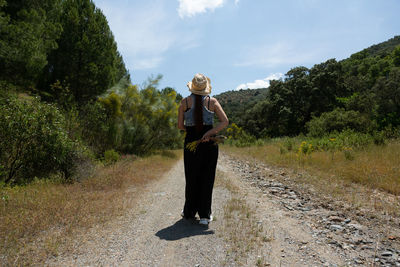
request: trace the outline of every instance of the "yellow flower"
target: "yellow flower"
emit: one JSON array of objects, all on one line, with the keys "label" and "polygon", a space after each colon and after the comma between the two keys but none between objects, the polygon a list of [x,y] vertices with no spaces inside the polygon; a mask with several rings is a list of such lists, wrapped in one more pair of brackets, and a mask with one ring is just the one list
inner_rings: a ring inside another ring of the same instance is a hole
[{"label": "yellow flower", "polygon": [[186,143],[186,148],[191,152],[195,152],[197,148],[198,143],[199,145],[199,140],[191,142],[187,144]]}]

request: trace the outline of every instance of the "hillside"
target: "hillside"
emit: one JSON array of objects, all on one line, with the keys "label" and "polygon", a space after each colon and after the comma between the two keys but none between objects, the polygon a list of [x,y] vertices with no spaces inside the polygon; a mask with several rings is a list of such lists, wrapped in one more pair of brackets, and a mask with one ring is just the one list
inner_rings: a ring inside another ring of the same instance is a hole
[{"label": "hillside", "polygon": [[[386,41],[372,46],[353,54],[349,58],[339,61],[331,59],[308,68],[302,66],[294,67],[287,72],[283,80],[274,83],[268,88],[252,90],[229,91],[216,96],[231,121],[242,127],[249,133],[258,137],[262,135],[275,136],[294,136],[302,133],[307,135],[314,127],[314,134],[320,134],[347,129],[364,132],[371,132],[389,127],[400,127],[400,103],[395,96],[399,93],[400,77],[400,36],[396,36]],[[386,99],[395,99],[389,103]]]},{"label": "hillside", "polygon": [[400,36],[396,36],[384,42],[374,45],[371,46],[361,51],[351,55],[350,58],[360,54],[364,54],[367,57],[376,57],[374,56],[384,57],[390,54],[396,47],[400,45]]},{"label": "hillside", "polygon": [[226,113],[231,123],[240,124],[240,119],[242,115],[247,109],[247,108],[252,106],[256,103],[265,99],[268,92],[268,88],[262,88],[260,89],[245,89],[228,91],[215,96],[218,100]]}]

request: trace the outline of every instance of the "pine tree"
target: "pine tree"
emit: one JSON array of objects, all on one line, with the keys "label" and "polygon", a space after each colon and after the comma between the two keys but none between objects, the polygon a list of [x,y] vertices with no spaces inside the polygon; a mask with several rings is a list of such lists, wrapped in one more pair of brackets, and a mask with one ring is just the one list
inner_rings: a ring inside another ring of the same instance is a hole
[{"label": "pine tree", "polygon": [[60,20],[63,28],[63,32],[58,42],[58,49],[52,52],[49,57],[49,64],[46,66],[41,85],[41,89],[49,92],[57,96],[57,92],[51,92],[50,85],[58,81],[67,84],[75,98],[79,102],[85,102],[103,93],[120,79],[127,74],[121,55],[117,52],[117,46],[107,21],[101,10],[95,7],[94,3],[90,0],[65,0],[63,4],[63,13]]},{"label": "pine tree", "polygon": [[24,87],[34,87],[41,72],[47,63],[47,54],[57,47],[56,39],[60,36],[61,26],[57,21],[60,11],[61,0],[41,0],[37,1],[31,0],[0,0],[0,82],[5,82]]}]

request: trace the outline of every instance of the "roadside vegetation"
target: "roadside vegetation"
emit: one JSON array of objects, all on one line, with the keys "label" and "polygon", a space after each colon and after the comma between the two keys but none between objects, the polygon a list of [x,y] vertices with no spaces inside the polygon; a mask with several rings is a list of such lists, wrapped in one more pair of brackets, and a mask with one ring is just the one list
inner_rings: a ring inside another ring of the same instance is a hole
[{"label": "roadside vegetation", "polygon": [[[56,255],[69,239],[90,228],[103,223],[123,213],[126,208],[134,207],[133,195],[137,195],[142,185],[160,176],[170,168],[177,159],[175,152],[169,152],[181,146],[182,137],[176,126],[178,104],[181,98],[173,88],[158,89],[158,84],[162,76],[151,77],[140,85],[132,82],[105,16],[92,0],[60,0],[14,1],[0,0],[0,213],[0,266],[42,265],[47,257]],[[127,193],[128,188],[134,192]]]},{"label": "roadside vegetation", "polygon": [[400,169],[396,166],[400,166],[400,142],[398,139],[388,140],[381,144],[381,139],[376,140],[371,136],[349,132],[346,132],[335,135],[333,134],[326,137],[318,138],[297,137],[293,138],[278,138],[266,140],[257,140],[254,144],[245,147],[229,146],[224,146],[224,149],[239,154],[243,154],[277,166],[308,170],[326,177],[331,180],[333,175],[336,179],[362,184],[374,189],[381,189],[393,194],[400,195]]},{"label": "roadside vegetation", "polygon": [[233,156],[246,161],[255,160],[273,167],[284,169],[284,173],[291,172],[285,176],[290,178],[292,183],[314,190],[322,197],[326,197],[344,201],[354,208],[390,214],[398,216],[400,208],[399,198],[400,192],[400,139],[394,135],[393,131],[375,133],[374,135],[354,132],[353,130],[346,130],[342,132],[335,132],[319,137],[304,136],[257,139],[247,134],[238,126],[228,128],[227,133],[241,133],[234,139],[235,134],[229,136],[226,144],[221,147],[223,151]]},{"label": "roadside vegetation", "polygon": [[98,161],[111,156],[110,151],[120,154],[148,155],[160,149],[171,149],[179,147],[182,139],[176,125],[179,96],[173,88],[158,89],[158,84],[162,76],[151,77],[141,85],[132,84],[130,77],[105,16],[91,0],[74,1],[70,0],[10,1],[0,0],[0,85],[0,184],[12,186],[27,184],[36,179],[44,179],[55,178],[69,183],[80,179],[78,171],[80,165]]},{"label": "roadside vegetation", "polygon": [[141,158],[125,155],[116,163],[103,166],[98,165],[92,175],[84,178],[79,182],[67,184],[60,180],[50,179],[35,179],[29,185],[11,187],[5,186],[0,187],[0,218],[1,222],[0,229],[0,245],[1,265],[10,266],[43,265],[45,260],[49,257],[56,256],[61,252],[68,251],[68,242],[70,242],[95,225],[100,226],[121,215],[129,209],[134,208],[143,186],[159,178],[170,169],[174,162],[180,159],[180,154],[176,151],[166,151],[152,156]]}]

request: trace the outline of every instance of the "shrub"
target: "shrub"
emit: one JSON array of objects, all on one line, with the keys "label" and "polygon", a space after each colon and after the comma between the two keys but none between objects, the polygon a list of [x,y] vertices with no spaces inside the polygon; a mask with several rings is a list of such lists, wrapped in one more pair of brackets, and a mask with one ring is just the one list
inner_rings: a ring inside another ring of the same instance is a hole
[{"label": "shrub", "polygon": [[104,156],[104,160],[107,165],[110,164],[117,162],[120,158],[120,156],[118,152],[117,152],[113,149],[105,151]]},{"label": "shrub", "polygon": [[299,154],[309,155],[313,152],[314,148],[312,144],[310,143],[305,142],[307,141],[303,141],[300,145],[297,152]]},{"label": "shrub", "polygon": [[100,102],[96,101],[94,102],[90,102],[81,108],[80,112],[80,116],[81,136],[86,145],[88,145],[97,155],[101,155],[108,148],[112,146],[112,145],[109,139],[108,140],[110,127],[111,125],[110,120],[106,113],[105,109]]},{"label": "shrub", "polygon": [[322,137],[314,138],[309,138],[308,141],[313,144],[315,150],[330,151],[340,151],[348,149],[361,149],[378,142],[374,140],[378,138],[380,143],[381,142],[385,143],[384,139],[380,139],[379,138],[384,137],[382,133],[376,135],[381,137],[375,137],[373,135],[366,133],[362,133],[356,132],[352,130],[345,130],[341,132],[333,132]]},{"label": "shrub", "polygon": [[283,145],[286,150],[290,152],[291,151],[292,151],[295,145],[294,140],[291,138],[285,138],[283,142]]},{"label": "shrub", "polygon": [[389,125],[382,130],[382,134],[384,135],[385,139],[396,139],[400,138],[400,126],[396,127]]},{"label": "shrub", "polygon": [[355,157],[354,156],[352,149],[350,148],[345,147],[343,150],[344,155],[346,160],[354,160]]},{"label": "shrub", "polygon": [[[245,132],[242,128],[238,126],[234,123],[232,123],[226,130],[228,137],[227,143],[239,147],[243,147],[250,146],[256,143],[257,139],[253,136]],[[259,142],[257,145],[261,145]]]},{"label": "shrub", "polygon": [[365,133],[370,132],[376,129],[376,124],[372,121],[366,116],[357,111],[351,110],[347,111],[341,108],[338,108],[332,111],[324,113],[319,117],[315,117],[307,123],[308,133],[309,136],[316,137],[331,133],[335,131],[340,132],[344,130],[349,129],[360,132]]},{"label": "shrub", "polygon": [[160,91],[156,87],[159,77],[155,80],[150,80],[141,91],[136,85],[131,85],[125,88],[121,88],[117,91],[111,93],[102,97],[98,101],[108,116],[107,149],[114,148],[118,151],[124,154],[129,154],[144,155],[149,154],[160,149],[171,149],[180,147],[183,142],[181,135],[176,127],[178,111],[178,105],[176,102],[176,93],[173,89]]},{"label": "shrub", "polygon": [[374,144],[379,145],[384,145],[385,143],[385,133],[383,132],[375,132],[373,135],[373,140]]},{"label": "shrub", "polygon": [[64,118],[59,110],[53,105],[41,103],[38,99],[32,98],[19,99],[13,95],[9,95],[0,99],[0,181],[7,183],[14,183],[29,182],[36,176],[43,177],[55,172],[61,172],[64,178],[69,178],[72,173],[74,159],[77,155],[77,144],[69,138],[64,128],[65,124]]}]

